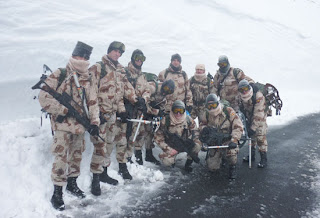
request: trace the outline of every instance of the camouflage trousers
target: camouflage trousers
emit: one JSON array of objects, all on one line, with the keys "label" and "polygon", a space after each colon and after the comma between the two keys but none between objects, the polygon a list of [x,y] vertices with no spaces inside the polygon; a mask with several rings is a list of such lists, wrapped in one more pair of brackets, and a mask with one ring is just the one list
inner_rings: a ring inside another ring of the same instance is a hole
[{"label": "camouflage trousers", "polygon": [[84,134],[80,134],[78,135],[63,131],[55,131],[54,140],[51,148],[52,152],[55,157],[52,167],[51,178],[54,185],[62,186],[66,185],[68,177],[78,177],[80,174],[80,165],[82,158],[82,154],[85,149]]},{"label": "camouflage trousers", "polygon": [[252,138],[252,146],[254,147],[258,146],[259,150],[259,152],[267,152],[268,148],[267,137],[266,139],[267,129],[268,127],[266,122],[264,122],[257,128],[256,133]]},{"label": "camouflage trousers", "polygon": [[[178,154],[177,154],[173,156],[167,153],[168,152],[164,152],[159,154],[159,157],[162,162],[164,166],[171,166],[175,163],[175,159]],[[194,148],[193,147],[193,152],[198,154],[201,149],[200,145],[196,144]],[[187,159],[193,159],[188,155],[187,155]]]},{"label": "camouflage trousers", "polygon": [[237,161],[237,157],[239,150],[239,148],[231,149],[224,148],[220,148],[218,149],[209,149],[208,154],[206,161],[208,167],[210,171],[212,171],[220,169],[222,158],[224,158],[228,161],[229,165],[236,165]]},{"label": "camouflage trousers", "polygon": [[91,137],[91,140],[94,145],[94,149],[91,161],[90,168],[91,172],[99,174],[103,172],[103,167],[108,167],[111,163],[111,154],[113,150],[114,145],[116,145],[116,158],[119,163],[127,163],[127,151],[126,128],[126,123],[121,123],[119,120],[114,122],[107,122],[99,126],[100,132],[100,136],[106,141],[104,142],[100,139],[94,138],[96,137]]},{"label": "camouflage trousers", "polygon": [[142,150],[144,144],[146,149],[150,149],[154,148],[154,146],[152,140],[154,135],[152,131],[152,126],[151,126],[148,124],[141,124],[139,130],[138,134],[134,142],[133,143],[134,135],[136,132],[138,125],[138,123],[134,123],[133,127],[133,131],[128,144],[129,144],[128,155],[130,158],[132,155],[134,150]]}]

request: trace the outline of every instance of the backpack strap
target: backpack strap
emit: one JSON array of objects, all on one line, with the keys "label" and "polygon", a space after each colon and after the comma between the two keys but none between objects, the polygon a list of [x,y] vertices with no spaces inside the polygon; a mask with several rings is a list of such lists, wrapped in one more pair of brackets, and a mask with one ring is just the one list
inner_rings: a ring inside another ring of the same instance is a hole
[{"label": "backpack strap", "polygon": [[60,71],[61,72],[59,76],[58,83],[56,90],[60,87],[62,83],[65,79],[66,78],[67,70],[66,68],[58,68]]},{"label": "backpack strap", "polygon": [[107,72],[106,71],[105,63],[104,65],[103,61],[98,61],[100,62],[95,62],[101,66],[101,72],[100,79],[102,79],[105,75],[106,77]]},{"label": "backpack strap", "polygon": [[237,68],[233,68],[233,74],[237,82],[238,83],[239,83],[239,79],[237,77],[239,72],[242,71],[241,69]]}]

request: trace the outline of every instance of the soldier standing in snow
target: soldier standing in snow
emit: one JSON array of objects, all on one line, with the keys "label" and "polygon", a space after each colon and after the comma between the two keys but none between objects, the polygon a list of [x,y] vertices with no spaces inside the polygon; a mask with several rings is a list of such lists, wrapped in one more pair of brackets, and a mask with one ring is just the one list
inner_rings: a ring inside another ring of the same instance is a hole
[{"label": "soldier standing in snow", "polygon": [[[80,124],[76,120],[67,108],[61,104],[49,94],[41,89],[39,96],[40,105],[45,111],[51,114],[51,123],[54,134],[54,141],[52,147],[52,152],[55,157],[52,169],[51,176],[54,186],[54,192],[51,201],[54,208],[60,210],[64,210],[65,206],[62,196],[62,187],[67,184],[66,190],[72,194],[80,198],[84,198],[85,194],[77,185],[76,179],[80,174],[80,164],[82,157],[82,153],[85,149],[84,136],[85,128]],[[91,125],[89,131],[93,135],[98,135],[99,131],[99,111],[96,92],[95,92],[88,69],[89,65],[89,59],[92,51],[92,47],[82,42],[78,42],[66,67],[57,70],[48,77],[45,82],[53,89],[60,93],[64,92],[70,95],[75,102],[82,107],[86,107],[85,101],[87,103],[88,115]],[[81,87],[76,87],[78,82]]]},{"label": "soldier standing in snow", "polygon": [[182,70],[181,61],[181,56],[178,54],[174,54],[171,58],[171,62],[168,68],[160,72],[158,77],[161,82],[163,82],[170,79],[174,81],[175,83],[175,90],[173,94],[169,95],[167,95],[166,100],[167,98],[167,102],[165,106],[165,112],[169,113],[171,109],[172,104],[177,100],[181,100],[186,105],[186,109],[190,114],[192,111],[193,106],[192,95],[192,91],[191,93],[188,77],[185,71]]},{"label": "soldier standing in snow", "polygon": [[[194,160],[192,157],[198,158],[198,153],[201,148],[201,143],[198,138],[199,136],[199,132],[194,121],[190,116],[186,115],[185,105],[182,101],[176,100],[173,104],[171,108],[170,113],[161,120],[160,129],[156,132],[154,140],[155,142],[163,151],[159,156],[165,166],[174,166],[176,157],[179,152],[177,147],[179,147],[181,151],[184,146],[188,150],[188,155],[187,160],[185,164],[185,169],[187,172],[191,172],[192,168],[191,166]],[[192,147],[186,147],[187,143],[184,142],[189,142],[192,141]],[[183,142],[179,144],[174,144],[174,141]]]},{"label": "soldier standing in snow", "polygon": [[205,110],[205,102],[206,98],[209,94],[213,92],[213,82],[209,76],[205,74],[205,65],[203,64],[197,64],[195,68],[196,71],[194,75],[190,79],[190,89],[192,93],[193,99],[193,109],[191,113],[191,117],[194,119],[197,117],[199,117],[201,113]]},{"label": "soldier standing in snow", "polygon": [[208,152],[207,160],[206,160],[209,170],[214,172],[220,169],[222,158],[225,156],[229,163],[229,179],[236,179],[236,169],[237,157],[239,150],[238,146],[238,142],[240,139],[243,131],[243,127],[242,123],[240,119],[234,110],[230,107],[225,106],[219,102],[218,97],[214,94],[209,94],[206,99],[206,108],[205,112],[200,115],[199,120],[199,127],[201,131],[205,128],[209,127],[213,127],[219,132],[230,135],[230,138],[226,138],[221,144],[212,144],[215,146],[228,145],[228,148],[224,148],[210,149]]},{"label": "soldier standing in snow", "polygon": [[[259,165],[258,163],[258,168],[263,168],[267,166],[267,151],[268,145],[266,136],[267,132],[267,124],[266,120],[267,116],[266,103],[266,99],[262,93],[254,84],[250,85],[248,81],[244,79],[239,82],[238,88],[240,95],[240,109],[247,119],[248,123],[248,137],[252,138],[251,159],[253,161],[255,161],[255,155],[256,145],[258,145],[261,158]],[[245,163],[249,161],[249,156],[242,159]]]},{"label": "soldier standing in snow", "polygon": [[[127,99],[124,99],[127,112],[131,110],[132,119],[140,118],[142,114],[146,115],[147,111],[146,102],[148,102],[151,94],[149,85],[147,80],[145,74],[142,73],[141,69],[144,62],[146,58],[141,50],[137,49],[132,52],[131,60],[128,64],[127,68],[126,66],[124,75],[135,89],[135,93],[138,98],[140,105],[143,105],[142,110],[137,110],[138,108],[133,106]],[[128,143],[129,147],[128,151],[128,156],[131,157],[133,149],[135,154],[136,161],[139,165],[143,165],[142,153],[142,149],[144,142],[143,135],[145,135],[145,125],[140,125],[139,132],[134,143],[133,141],[134,134],[131,135]],[[138,123],[133,123],[133,132],[135,133]]]},{"label": "soldier standing in snow", "polygon": [[223,55],[219,57],[218,63],[219,69],[215,75],[213,80],[214,82],[214,86],[213,93],[220,97],[220,99],[222,99],[226,100],[230,103],[231,107],[237,111],[239,110],[238,101],[238,95],[239,97],[238,88],[238,83],[243,79],[245,79],[249,81],[249,83],[254,83],[254,82],[250,77],[246,76],[242,70],[238,68],[236,68],[230,67],[230,64],[227,56]]},{"label": "soldier standing in snow", "polygon": [[[92,157],[90,168],[93,175],[91,190],[92,194],[97,196],[101,194],[100,181],[117,186],[118,181],[112,178],[108,175],[107,170],[111,163],[111,159],[110,156],[112,152],[114,143],[116,144],[117,154],[117,160],[119,163],[119,172],[124,179],[132,179],[126,165],[127,161],[126,153],[127,145],[127,141],[125,135],[125,128],[121,125],[125,124],[127,117],[124,104],[123,97],[125,97],[133,104],[137,102],[134,89],[125,77],[121,76],[125,68],[117,61],[125,51],[125,44],[115,41],[109,45],[107,54],[102,57],[102,61],[98,62],[89,69],[93,76],[98,95],[101,125],[100,126],[100,135],[104,138],[105,142],[99,141],[92,137],[91,138],[94,145],[94,151]],[[116,120],[116,112],[120,116],[121,121]]]},{"label": "soldier standing in snow", "polygon": [[[151,94],[148,106],[148,111],[147,115],[145,119],[149,120],[153,118],[154,117],[162,117],[165,115],[164,110],[164,106],[166,103],[166,95],[171,94],[175,91],[174,90],[175,86],[173,81],[171,80],[167,80],[161,84],[161,82],[155,81],[148,82],[150,88]],[[160,163],[153,155],[152,149],[154,148],[153,140],[154,134],[152,127],[153,126],[147,125],[145,125],[145,131],[143,135],[141,135],[141,136],[144,141],[146,149],[146,155],[145,160],[153,163],[159,165]]]}]

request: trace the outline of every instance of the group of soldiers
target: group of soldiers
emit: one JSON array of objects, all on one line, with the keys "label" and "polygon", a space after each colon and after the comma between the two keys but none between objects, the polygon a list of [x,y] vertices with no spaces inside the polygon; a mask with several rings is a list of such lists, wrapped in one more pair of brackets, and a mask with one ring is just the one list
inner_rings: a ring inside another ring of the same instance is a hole
[{"label": "group of soldiers", "polygon": [[[117,185],[118,181],[108,175],[108,168],[111,163],[111,154],[115,145],[116,151],[116,159],[119,165],[119,173],[124,179],[131,180],[132,176],[128,170],[127,163],[133,163],[134,154],[136,163],[143,165],[142,149],[145,145],[145,161],[167,166],[174,167],[176,156],[181,152],[187,152],[187,159],[185,165],[185,171],[192,172],[192,162],[199,162],[198,152],[205,150],[200,135],[201,131],[212,129],[230,135],[218,145],[225,148],[207,150],[206,162],[209,170],[214,172],[220,169],[222,160],[227,160],[229,167],[229,179],[235,179],[237,158],[239,148],[238,144],[243,132],[243,124],[237,113],[240,109],[249,121],[248,134],[252,139],[252,161],[255,161],[255,148],[258,144],[261,160],[257,167],[263,168],[267,166],[266,113],[265,109],[266,101],[261,92],[254,89],[254,81],[243,73],[240,69],[231,67],[227,56],[220,56],[218,62],[219,68],[214,76],[206,73],[205,64],[196,64],[194,76],[189,79],[181,64],[182,60],[179,54],[172,55],[169,67],[160,72],[158,76],[148,73],[142,72],[142,65],[147,60],[142,51],[138,49],[134,50],[126,68],[117,61],[125,51],[125,46],[122,42],[114,41],[108,47],[107,54],[103,55],[102,60],[90,66],[89,60],[93,48],[82,42],[78,42],[65,68],[59,68],[45,79],[45,85],[41,89],[39,96],[40,106],[51,115],[51,126],[54,133],[52,148],[52,152],[55,158],[52,167],[51,176],[54,186],[54,190],[51,202],[54,208],[58,210],[65,210],[62,192],[65,185],[68,192],[80,198],[84,198],[85,194],[78,186],[76,181],[80,173],[80,164],[85,147],[84,136],[85,130],[91,134],[90,139],[94,146],[90,167],[92,175],[91,193],[96,196],[101,195],[100,182]],[[61,94],[66,93],[72,98],[72,102],[81,108],[90,123],[89,127],[85,128],[77,118],[74,111],[63,105],[47,91],[49,88]],[[160,161],[154,156],[152,150],[156,144],[163,150],[159,155]],[[149,121],[152,125],[144,124],[145,119]],[[198,118],[199,125],[193,120]],[[247,156],[243,161],[249,161]],[[156,119],[162,117],[161,121]]]}]

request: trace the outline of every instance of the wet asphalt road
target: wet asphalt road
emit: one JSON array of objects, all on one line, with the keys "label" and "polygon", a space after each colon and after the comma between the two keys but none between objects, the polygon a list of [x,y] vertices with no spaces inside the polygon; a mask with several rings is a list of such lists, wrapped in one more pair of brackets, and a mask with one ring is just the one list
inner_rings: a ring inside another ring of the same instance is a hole
[{"label": "wet asphalt road", "polygon": [[[137,206],[134,210],[130,209],[127,214],[128,217],[288,217],[292,218],[304,216],[306,211],[311,211],[317,202],[317,195],[310,187],[319,171],[312,163],[313,160],[320,159],[320,114],[313,114],[299,118],[286,126],[278,127],[270,127],[268,138],[269,149],[268,154],[268,167],[264,169],[258,169],[256,165],[260,159],[260,154],[250,170],[247,164],[242,163],[242,157],[248,154],[248,146],[246,145],[241,149],[238,158],[238,179],[231,183],[227,178],[227,168],[222,169],[220,175],[213,175],[203,166],[194,164],[194,171],[190,174],[181,173],[185,159],[180,161],[166,180],[168,184],[156,195]],[[201,158],[204,164],[204,155],[202,151]]]}]

